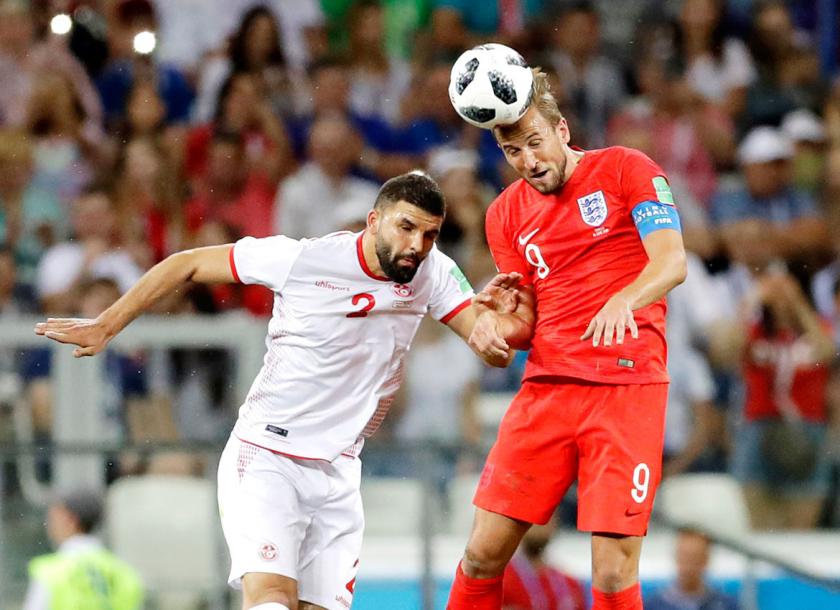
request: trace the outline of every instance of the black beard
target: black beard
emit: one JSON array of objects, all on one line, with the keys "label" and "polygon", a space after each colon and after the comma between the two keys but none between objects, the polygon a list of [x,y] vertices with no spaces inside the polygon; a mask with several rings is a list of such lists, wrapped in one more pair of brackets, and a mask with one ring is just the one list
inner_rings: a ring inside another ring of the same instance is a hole
[{"label": "black beard", "polygon": [[[418,257],[414,256],[402,256],[394,258],[389,247],[381,243],[377,243],[375,248],[378,260],[385,276],[394,282],[400,284],[406,284],[412,281],[419,267],[420,261]],[[396,264],[402,259],[411,260],[415,263],[415,267],[401,267]]]}]

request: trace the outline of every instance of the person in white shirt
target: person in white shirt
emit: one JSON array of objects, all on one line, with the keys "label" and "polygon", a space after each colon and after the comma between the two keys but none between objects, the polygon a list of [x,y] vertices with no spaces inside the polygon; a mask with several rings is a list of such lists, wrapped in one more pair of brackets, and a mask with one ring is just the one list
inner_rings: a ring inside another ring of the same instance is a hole
[{"label": "person in white shirt", "polygon": [[[383,419],[399,385],[409,345],[425,313],[446,324],[491,365],[507,366],[513,354],[495,328],[518,307],[517,274],[499,274],[475,300],[471,286],[453,261],[434,247],[446,211],[443,197],[436,183],[423,173],[413,172],[392,178],[381,187],[362,233],[341,232],[299,241],[280,235],[262,239],[247,237],[233,244],[179,252],[155,266],[124,296],[95,320],[51,319],[36,326],[36,333],[57,341],[77,345],[75,356],[98,354],[117,333],[161,297],[189,280],[206,283],[236,281],[267,286],[275,292],[273,315],[269,323],[264,363],[244,402],[219,466],[219,499],[222,524],[232,559],[229,584],[244,590],[243,608],[266,610],[345,610],[351,606],[364,524],[359,489],[361,448]],[[477,320],[485,320],[475,334],[471,336]]]},{"label": "person in white shirt", "polygon": [[354,176],[351,172],[359,157],[362,143],[358,134],[346,119],[339,115],[328,115],[315,120],[310,131],[308,141],[309,160],[280,184],[276,195],[274,226],[275,232],[294,238],[312,237],[338,230],[342,225],[340,219],[342,206],[353,200],[365,200],[369,202],[376,197],[378,190],[373,182]]}]

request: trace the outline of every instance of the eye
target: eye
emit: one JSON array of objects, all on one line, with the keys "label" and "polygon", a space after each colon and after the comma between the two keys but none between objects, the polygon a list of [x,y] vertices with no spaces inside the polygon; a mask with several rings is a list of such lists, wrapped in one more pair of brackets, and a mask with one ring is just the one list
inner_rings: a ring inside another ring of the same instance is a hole
[{"label": "eye", "polygon": [[537,148],[541,145],[542,141],[543,140],[537,139],[530,141],[529,146],[532,148]]}]

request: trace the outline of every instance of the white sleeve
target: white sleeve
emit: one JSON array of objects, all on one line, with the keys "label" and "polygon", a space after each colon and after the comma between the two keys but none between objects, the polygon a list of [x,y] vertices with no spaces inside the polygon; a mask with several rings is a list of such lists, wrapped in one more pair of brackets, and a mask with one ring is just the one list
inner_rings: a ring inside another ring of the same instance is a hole
[{"label": "white sleeve", "polygon": [[40,260],[36,273],[36,292],[39,298],[51,296],[65,291],[70,288],[78,276],[81,266],[81,258],[77,252],[72,249],[64,247],[60,244],[47,250]]},{"label": "white sleeve", "polygon": [[276,292],[281,291],[287,280],[293,265],[304,247],[302,242],[281,235],[258,239],[251,237],[246,237],[236,242],[231,252],[231,269],[236,280],[246,284],[259,284],[267,287]]},{"label": "white sleeve", "polygon": [[433,318],[445,323],[470,304],[474,293],[473,289],[468,280],[453,260],[436,249],[429,255],[429,262],[433,264],[433,278],[434,286],[429,305],[429,313]]},{"label": "white sleeve", "polygon": [[686,394],[692,403],[713,401],[715,395],[714,382],[710,366],[704,355],[696,350],[690,349],[686,354],[683,365],[690,374],[685,375],[687,382]]},{"label": "white sleeve", "polygon": [[723,61],[724,85],[727,90],[749,86],[757,79],[757,73],[752,58],[748,49],[744,43],[737,39],[732,38],[725,40],[723,51]]},{"label": "white sleeve", "polygon": [[50,595],[48,589],[41,583],[32,579],[28,586],[25,599],[21,610],[48,610],[50,607]]},{"label": "white sleeve", "polygon": [[275,203],[275,230],[293,238],[312,237],[309,225],[309,219],[311,206],[307,205],[310,200],[309,195],[299,185],[300,181],[293,176],[280,184]]}]

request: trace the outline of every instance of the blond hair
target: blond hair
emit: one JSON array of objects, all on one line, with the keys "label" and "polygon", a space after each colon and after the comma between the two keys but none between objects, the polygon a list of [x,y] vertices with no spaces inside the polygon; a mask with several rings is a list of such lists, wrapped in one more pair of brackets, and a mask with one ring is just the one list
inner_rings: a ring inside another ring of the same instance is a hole
[{"label": "blond hair", "polygon": [[[529,102],[527,108],[535,107],[540,114],[554,127],[564,118],[556,99],[552,94],[548,75],[539,67],[531,68],[533,76],[533,84],[531,89]],[[509,125],[499,125],[493,128],[493,132],[497,139],[502,136],[515,130],[516,125],[518,125],[518,121]]]}]

